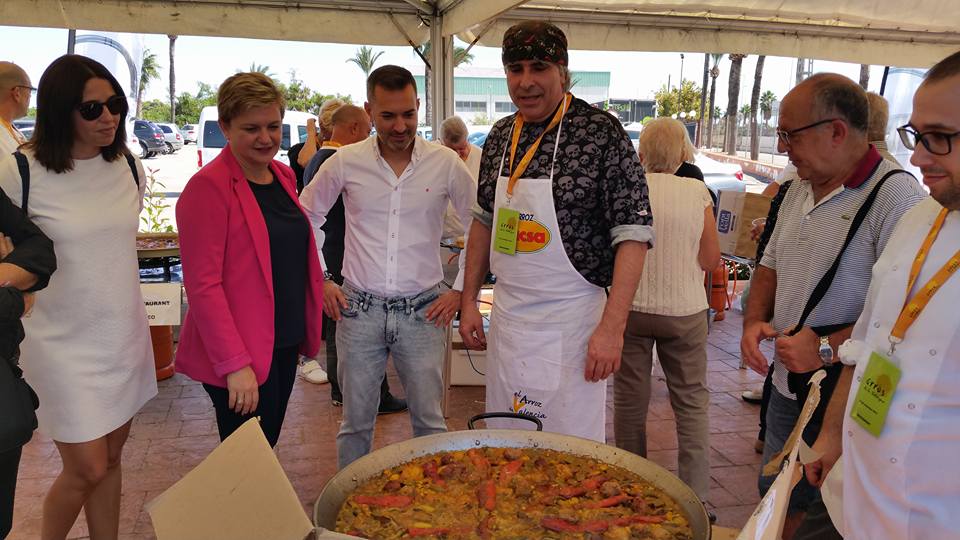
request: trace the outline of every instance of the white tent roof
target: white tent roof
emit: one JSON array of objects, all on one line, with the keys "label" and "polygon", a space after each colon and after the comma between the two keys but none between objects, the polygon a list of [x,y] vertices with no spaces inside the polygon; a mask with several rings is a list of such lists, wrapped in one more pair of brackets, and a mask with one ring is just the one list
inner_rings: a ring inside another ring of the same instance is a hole
[{"label": "white tent roof", "polygon": [[549,19],[565,29],[572,49],[713,52],[778,55],[907,67],[926,67],[960,48],[960,13],[955,0],[653,0],[172,0],[3,0],[0,4],[0,24],[184,35],[228,36],[286,40],[389,45],[419,44],[429,38],[429,24],[440,24],[444,36],[456,35],[469,42],[480,36],[479,44],[498,46],[504,30],[519,19]]}]

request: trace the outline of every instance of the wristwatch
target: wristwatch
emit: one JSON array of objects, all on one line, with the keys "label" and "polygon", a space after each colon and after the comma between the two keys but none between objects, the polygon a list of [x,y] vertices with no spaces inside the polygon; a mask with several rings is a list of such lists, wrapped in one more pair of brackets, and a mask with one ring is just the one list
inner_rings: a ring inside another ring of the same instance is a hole
[{"label": "wristwatch", "polygon": [[818,353],[822,361],[824,366],[828,367],[833,365],[835,361],[834,352],[829,342],[829,336],[821,336],[819,339],[819,346]]},{"label": "wristwatch", "polygon": [[323,274],[324,279],[328,281],[332,281],[334,280],[334,276],[332,273],[328,271],[324,271]]}]

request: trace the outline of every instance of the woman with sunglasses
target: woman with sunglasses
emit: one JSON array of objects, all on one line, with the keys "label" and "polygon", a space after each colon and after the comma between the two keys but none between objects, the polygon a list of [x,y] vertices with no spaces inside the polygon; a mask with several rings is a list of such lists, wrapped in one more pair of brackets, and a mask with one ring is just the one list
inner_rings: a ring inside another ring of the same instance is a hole
[{"label": "woman with sunglasses", "polygon": [[0,164],[0,186],[54,242],[60,267],[42,295],[38,295],[31,317],[23,320],[27,336],[22,345],[21,363],[26,379],[37,392],[41,404],[37,412],[40,432],[54,440],[63,462],[63,470],[51,486],[43,504],[42,539],[65,538],[83,507],[91,538],[117,538],[121,489],[121,454],[134,416],[157,392],[150,337],[140,289],[135,240],[145,184],[142,166],[128,154],[124,125],[129,106],[120,85],[104,66],[84,56],[66,55],[54,61],[39,79],[37,120],[33,138],[21,148],[22,156],[8,156]]}]

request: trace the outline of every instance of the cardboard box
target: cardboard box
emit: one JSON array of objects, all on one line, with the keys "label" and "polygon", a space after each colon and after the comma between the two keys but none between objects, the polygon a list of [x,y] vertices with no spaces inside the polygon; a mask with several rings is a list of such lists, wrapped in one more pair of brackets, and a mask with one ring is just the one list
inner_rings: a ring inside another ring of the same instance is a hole
[{"label": "cardboard box", "polygon": [[320,540],[357,539],[313,526],[260,427],[256,418],[247,421],[193,470],[147,505],[158,540],[263,540],[303,540],[308,537]]},{"label": "cardboard box", "polygon": [[754,221],[766,218],[770,209],[771,198],[758,194],[723,190],[720,194],[718,205],[717,224],[721,254],[728,255],[749,259],[755,258],[758,242],[752,238],[751,231],[754,225]]}]

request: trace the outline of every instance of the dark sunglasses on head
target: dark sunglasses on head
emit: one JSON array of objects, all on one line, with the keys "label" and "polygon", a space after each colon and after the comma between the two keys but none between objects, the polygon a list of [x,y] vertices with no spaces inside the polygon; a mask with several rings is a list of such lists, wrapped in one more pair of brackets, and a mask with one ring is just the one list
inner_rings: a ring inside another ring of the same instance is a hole
[{"label": "dark sunglasses on head", "polygon": [[109,98],[104,102],[94,101],[83,102],[77,106],[77,109],[84,120],[90,121],[98,119],[102,114],[105,106],[112,115],[117,115],[122,112],[126,99],[124,96],[115,95]]}]

